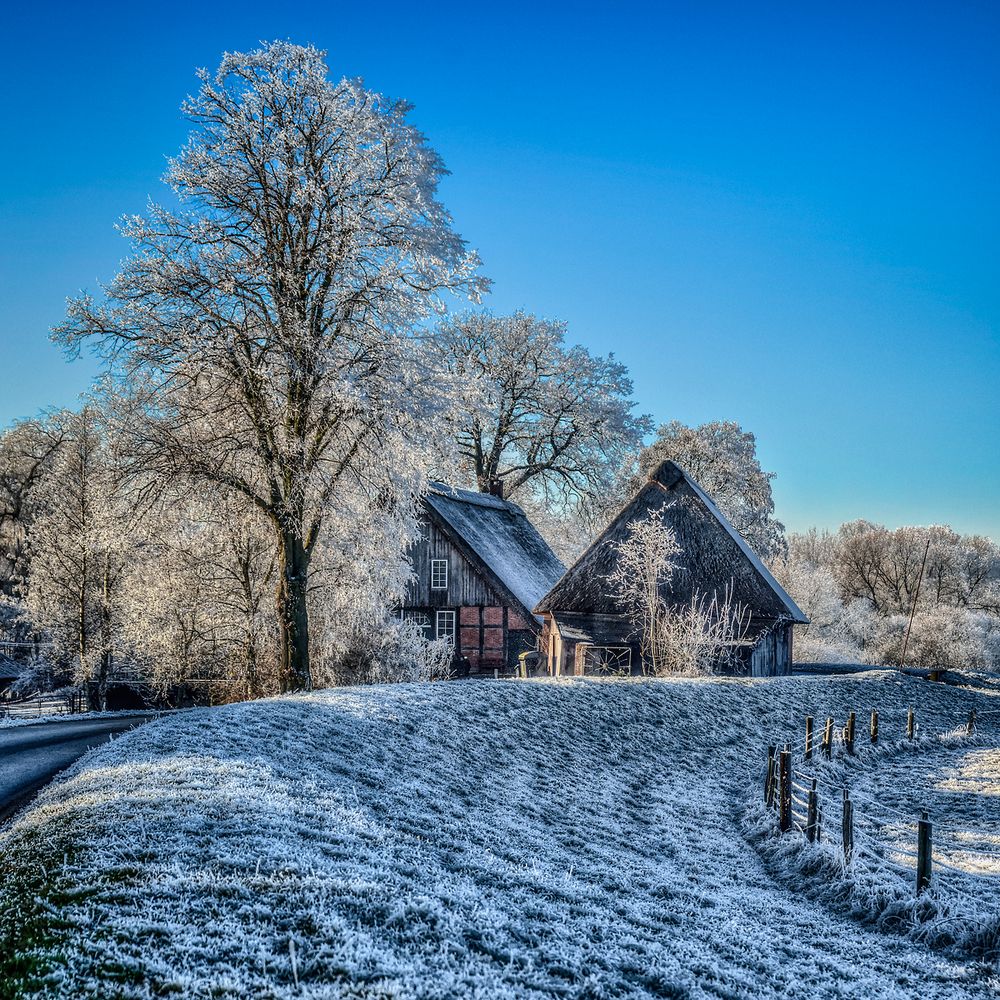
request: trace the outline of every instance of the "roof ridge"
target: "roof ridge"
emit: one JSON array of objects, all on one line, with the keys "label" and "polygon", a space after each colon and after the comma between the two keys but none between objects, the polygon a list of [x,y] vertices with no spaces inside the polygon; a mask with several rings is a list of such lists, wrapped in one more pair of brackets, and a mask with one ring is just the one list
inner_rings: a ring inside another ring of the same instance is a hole
[{"label": "roof ridge", "polygon": [[683,483],[705,509],[709,517],[716,522],[724,537],[728,537],[765,589],[770,591],[777,603],[792,620],[799,623],[809,622],[807,618],[770,572],[759,557],[706,493],[681,466],[670,460],[665,460],[651,470],[644,484],[623,505],[581,554],[535,606],[538,611],[573,613],[571,609],[554,607],[553,601],[561,592],[574,587],[584,564],[601,558],[600,551],[614,531],[618,529],[647,489],[654,486],[657,493],[672,499],[675,489]]},{"label": "roof ridge", "polygon": [[428,486],[428,492],[456,501],[496,509],[505,509],[517,514],[525,516],[523,509],[512,501],[500,498],[490,494],[454,486],[438,481],[429,481]]}]

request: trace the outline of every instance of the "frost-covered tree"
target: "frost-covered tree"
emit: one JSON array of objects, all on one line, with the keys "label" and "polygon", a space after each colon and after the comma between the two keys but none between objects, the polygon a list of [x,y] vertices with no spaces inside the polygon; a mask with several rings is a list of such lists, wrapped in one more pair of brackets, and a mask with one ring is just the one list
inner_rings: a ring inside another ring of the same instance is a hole
[{"label": "frost-covered tree", "polygon": [[996,586],[1000,581],[1000,548],[989,539],[981,536],[962,536],[947,526],[904,526],[893,530],[864,520],[843,524],[839,530],[832,565],[845,598],[865,597],[881,614],[908,614],[917,598],[918,584],[920,591],[919,600],[926,606],[942,605],[988,609],[994,607]]},{"label": "frost-covered tree", "polygon": [[805,614],[811,624],[795,628],[795,654],[797,660],[808,662],[867,662],[875,627],[875,612],[863,597],[846,604],[832,568],[832,551],[828,545],[834,536],[820,534],[813,530],[803,535],[793,534],[789,537],[789,551],[770,565],[775,576]]},{"label": "frost-covered tree", "polygon": [[269,523],[275,543],[281,681],[285,689],[311,686],[308,595],[311,561],[331,511],[350,519],[341,498],[363,482],[366,495],[399,500],[420,489],[428,429],[439,424],[443,390],[410,332],[437,304],[444,290],[476,297],[487,286],[436,194],[443,163],[408,119],[410,106],[368,90],[357,80],[330,80],[323,51],[277,41],[254,52],[226,54],[215,74],[201,71],[199,92],[182,106],[192,129],[189,142],[169,167],[167,179],[181,203],[181,211],[151,205],[147,216],[127,219],[122,230],[135,249],[99,303],[86,295],[74,302],[57,334],[73,350],[88,340],[96,342],[121,378],[143,382],[149,419],[141,430],[160,470],[246,497]]},{"label": "frost-covered tree", "polygon": [[213,699],[253,698],[276,691],[277,632],[272,599],[276,554],[266,523],[246,500],[203,492],[192,496],[167,488],[154,515],[144,520],[138,544],[139,554],[123,585],[123,609],[130,642],[150,684],[162,695],[184,685],[209,684]]},{"label": "frost-covered tree", "polygon": [[775,574],[811,620],[811,624],[797,632],[796,651],[800,659],[837,662],[900,663],[911,611],[913,615],[912,645],[907,646],[907,663],[929,666],[1000,667],[1000,548],[983,536],[963,536],[946,526],[906,526],[892,530],[878,524],[860,520],[843,524],[837,533],[790,534],[787,555],[771,563]]},{"label": "frost-covered tree", "polygon": [[727,518],[762,558],[773,558],[784,550],[784,525],[775,519],[771,484],[774,474],[763,471],[757,456],[755,436],[733,421],[716,421],[690,428],[677,420],[658,427],[655,440],[638,455],[638,475],[627,484],[626,492],[634,492],[644,481],[648,473],[665,460],[675,461],[704,489]]},{"label": "frost-covered tree", "polygon": [[646,516],[631,523],[624,538],[616,543],[615,566],[608,582],[639,635],[644,670],[655,675],[712,673],[725,666],[736,667],[738,663],[737,647],[749,623],[749,612],[727,594],[708,596],[695,593],[688,602],[680,604],[670,599],[670,585],[681,550],[675,532],[664,523],[661,508],[648,511]]},{"label": "frost-covered tree", "polygon": [[676,567],[676,559],[681,551],[675,532],[664,523],[661,509],[649,511],[646,517],[632,522],[625,537],[617,543],[615,567],[608,581],[639,633],[643,658],[651,673],[660,674],[668,671],[667,652],[660,641],[662,620],[671,612],[664,596]]},{"label": "frost-covered tree", "polygon": [[388,498],[343,497],[347,510],[363,512],[350,518],[334,517],[316,553],[316,568],[310,594],[317,649],[315,672],[319,683],[332,684],[428,679],[433,673],[442,673],[453,655],[450,642],[425,640],[422,632],[397,613],[413,571],[406,555],[419,530],[417,498],[402,502]]},{"label": "frost-covered tree", "polygon": [[878,620],[875,639],[877,658],[880,662],[895,664],[902,663],[904,644],[906,651],[906,665],[940,669],[975,670],[995,671],[1000,665],[1000,617],[972,609],[938,604],[917,609],[912,618],[902,614],[888,615]]},{"label": "frost-covered tree", "polygon": [[72,664],[72,680],[91,683],[92,705],[104,710],[115,656],[123,651],[123,631],[120,598],[122,578],[134,553],[133,529],[141,514],[127,470],[98,408],[88,404],[78,413],[63,416],[63,438],[32,498],[37,510],[30,529],[31,565],[27,598],[28,610],[35,627],[50,637],[56,656]]},{"label": "frost-covered tree", "polygon": [[62,413],[53,413],[43,418],[16,422],[0,435],[0,592],[8,601],[22,596],[27,585],[28,563],[27,535],[36,510],[33,493],[51,464],[65,436]]},{"label": "frost-covered tree", "polygon": [[442,366],[456,375],[465,393],[454,431],[464,479],[484,492],[500,481],[508,498],[543,497],[547,505],[572,506],[604,497],[624,459],[638,448],[643,437],[651,428],[650,417],[634,414],[633,387],[627,369],[612,356],[594,356],[583,347],[566,345],[566,325],[520,311],[506,317],[484,312],[471,312],[445,319],[428,338]]}]

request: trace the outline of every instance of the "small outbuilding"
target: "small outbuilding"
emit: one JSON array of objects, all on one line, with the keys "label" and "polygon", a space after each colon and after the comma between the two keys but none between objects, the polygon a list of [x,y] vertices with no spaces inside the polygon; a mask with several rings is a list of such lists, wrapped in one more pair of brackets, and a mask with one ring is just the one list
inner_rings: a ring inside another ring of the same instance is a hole
[{"label": "small outbuilding", "polygon": [[728,601],[745,609],[745,628],[734,651],[742,672],[755,676],[787,674],[791,671],[794,624],[808,624],[807,618],[703,490],[676,464],[667,460],[654,470],[645,484],[602,533],[532,609],[544,620],[539,646],[551,675],[601,673],[644,673],[639,634],[609,581],[615,568],[620,543],[629,535],[630,526],[653,512],[673,531],[680,548],[675,570],[660,595],[668,607],[688,607],[694,599]]},{"label": "small outbuilding", "polygon": [[448,638],[454,643],[456,656],[466,662],[472,674],[515,670],[519,654],[536,650],[542,622],[531,609],[565,572],[561,563],[518,505],[494,495],[459,489],[433,482],[423,501],[421,536],[409,553],[414,572],[401,613],[418,624],[429,638]]}]

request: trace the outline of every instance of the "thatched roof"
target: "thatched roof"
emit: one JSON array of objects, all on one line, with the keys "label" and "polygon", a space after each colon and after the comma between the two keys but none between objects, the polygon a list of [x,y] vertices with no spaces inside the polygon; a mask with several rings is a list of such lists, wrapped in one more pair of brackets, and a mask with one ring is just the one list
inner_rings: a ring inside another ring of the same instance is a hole
[{"label": "thatched roof", "polygon": [[518,505],[487,494],[457,489],[440,483],[432,483],[424,503],[437,524],[470,561],[487,577],[500,592],[510,594],[529,617],[538,601],[564,573],[564,567]]},{"label": "thatched roof", "polygon": [[661,595],[668,603],[677,606],[689,603],[695,594],[710,600],[714,595],[723,600],[728,588],[733,600],[750,610],[752,617],[773,620],[785,618],[800,624],[809,621],[702,489],[677,465],[667,460],[651,473],[649,480],[548,593],[535,606],[536,613],[553,612],[562,620],[563,613],[620,615],[625,613],[607,581],[615,565],[617,544],[627,537],[629,526],[655,509],[674,532],[681,550],[667,593]]}]

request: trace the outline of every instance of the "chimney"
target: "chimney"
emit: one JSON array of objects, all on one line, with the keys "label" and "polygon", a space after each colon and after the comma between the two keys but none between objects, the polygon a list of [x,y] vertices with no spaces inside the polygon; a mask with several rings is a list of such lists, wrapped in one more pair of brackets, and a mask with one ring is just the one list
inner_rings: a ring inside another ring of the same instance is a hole
[{"label": "chimney", "polygon": [[502,479],[498,477],[494,477],[488,481],[486,493],[502,500],[504,499],[504,484]]}]

